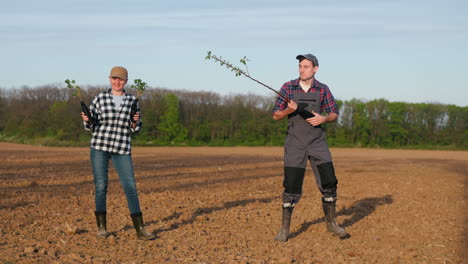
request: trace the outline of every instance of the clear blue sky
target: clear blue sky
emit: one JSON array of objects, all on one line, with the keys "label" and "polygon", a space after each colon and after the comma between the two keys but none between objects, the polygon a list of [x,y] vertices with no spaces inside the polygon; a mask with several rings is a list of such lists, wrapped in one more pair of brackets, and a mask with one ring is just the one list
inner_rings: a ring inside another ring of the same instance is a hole
[{"label": "clear blue sky", "polygon": [[3,2],[0,11],[0,48],[1,52],[0,87],[5,88],[28,86],[34,87],[49,84],[62,85],[65,78],[75,79],[80,85],[107,85],[110,68],[115,65],[128,67],[130,82],[139,77],[153,87],[217,92],[223,95],[249,93],[275,96],[272,92],[243,77],[237,77],[231,72],[204,58],[208,50],[240,66],[239,60],[244,56],[251,60],[248,64],[251,75],[278,90],[284,82],[298,77],[296,54],[313,53],[318,57],[321,66],[316,78],[329,85],[336,99],[347,100],[354,98],[368,100],[383,98],[393,101],[453,104],[461,106],[468,106],[468,1],[464,0],[404,0],[358,0],[352,1],[278,0],[196,1],[190,0],[166,1],[154,0],[114,1],[78,0],[17,0]]}]

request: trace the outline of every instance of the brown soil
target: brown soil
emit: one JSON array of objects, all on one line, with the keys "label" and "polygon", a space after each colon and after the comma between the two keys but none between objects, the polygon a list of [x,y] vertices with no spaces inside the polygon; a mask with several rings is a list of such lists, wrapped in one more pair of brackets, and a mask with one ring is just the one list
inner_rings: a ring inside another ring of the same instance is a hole
[{"label": "brown soil", "polygon": [[280,226],[282,179],[282,147],[186,148],[135,148],[133,157],[141,206],[148,230],[158,236],[154,241],[138,241],[132,226],[125,198],[115,170],[111,169],[108,199],[108,228],[113,235],[106,239],[97,239],[94,212],[94,188],[92,180],[88,148],[54,148],[0,143],[0,263],[462,263],[466,247],[465,189],[468,171],[468,151],[437,151],[350,149],[332,149],[339,185],[338,193],[337,220],[352,236],[346,240],[340,240],[326,231],[319,193],[309,167],[305,180],[303,197],[295,209],[288,242],[282,243],[273,239]]}]

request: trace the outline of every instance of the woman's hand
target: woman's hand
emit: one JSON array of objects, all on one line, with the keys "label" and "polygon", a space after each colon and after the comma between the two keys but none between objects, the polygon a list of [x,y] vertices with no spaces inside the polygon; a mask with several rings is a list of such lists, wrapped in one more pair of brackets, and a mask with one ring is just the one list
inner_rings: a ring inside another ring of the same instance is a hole
[{"label": "woman's hand", "polygon": [[132,118],[134,119],[132,121],[131,124],[132,129],[135,129],[140,120],[140,116],[139,112],[136,112]]},{"label": "woman's hand", "polygon": [[138,123],[140,119],[140,115],[139,112],[136,112],[132,118],[133,118],[133,121],[134,123]]},{"label": "woman's hand", "polygon": [[86,116],[84,112],[81,112],[82,120],[85,122],[89,122],[89,118]]}]

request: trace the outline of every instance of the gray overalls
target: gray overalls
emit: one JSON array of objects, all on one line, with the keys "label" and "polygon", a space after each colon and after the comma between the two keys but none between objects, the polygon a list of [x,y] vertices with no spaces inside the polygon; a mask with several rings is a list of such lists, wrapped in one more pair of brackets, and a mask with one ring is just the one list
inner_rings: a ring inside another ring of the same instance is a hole
[{"label": "gray overalls", "polygon": [[[302,189],[307,161],[309,159],[316,181],[316,183],[324,197],[329,198],[336,197],[337,180],[335,174],[331,156],[326,140],[326,135],[321,127],[315,127],[310,124],[302,117],[296,111],[288,116],[288,129],[284,149],[284,179],[283,184],[284,188],[283,197],[283,207],[292,207],[299,202],[302,194]],[[300,107],[306,104],[305,110],[321,113],[321,108],[320,91],[306,93],[296,92],[293,95],[294,102]]]}]

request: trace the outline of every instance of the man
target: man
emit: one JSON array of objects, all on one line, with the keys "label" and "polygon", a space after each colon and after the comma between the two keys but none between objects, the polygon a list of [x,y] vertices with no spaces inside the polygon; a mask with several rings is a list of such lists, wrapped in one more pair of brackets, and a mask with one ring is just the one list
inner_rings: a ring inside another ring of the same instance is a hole
[{"label": "man", "polygon": [[96,209],[95,213],[98,229],[97,236],[105,238],[109,235],[106,224],[106,200],[108,185],[108,170],[109,160],[111,160],[117,172],[126,196],[131,218],[137,233],[138,239],[147,240],[151,240],[155,238],[155,234],[148,233],[144,227],[135,181],[131,155],[131,138],[130,133],[138,132],[141,128],[142,123],[140,119],[139,108],[133,117],[130,116],[132,103],[137,99],[132,95],[127,93],[124,88],[128,80],[128,71],[123,67],[117,66],[112,68],[109,77],[111,89],[97,94],[91,103],[90,110],[92,117],[92,121],[82,112],[82,118],[84,122],[86,130],[92,130],[92,134],[90,154],[94,178],[95,192],[95,203]]},{"label": "man", "polygon": [[[284,97],[278,97],[273,109],[273,119],[278,121],[288,116],[288,129],[284,149],[284,185],[282,212],[282,224],[279,232],[275,239],[283,242],[287,241],[293,209],[300,199],[302,194],[302,188],[307,160],[309,161],[315,176],[316,182],[322,194],[322,205],[325,216],[328,231],[342,239],[350,237],[335,221],[336,195],[338,181],[335,175],[332,159],[326,140],[326,135],[320,125],[324,123],[334,122],[338,117],[339,111],[333,96],[328,87],[315,79],[315,75],[319,68],[318,58],[311,54],[306,54],[295,57],[299,60],[299,78],[285,83],[279,93]],[[327,116],[321,116],[325,112]]]}]

